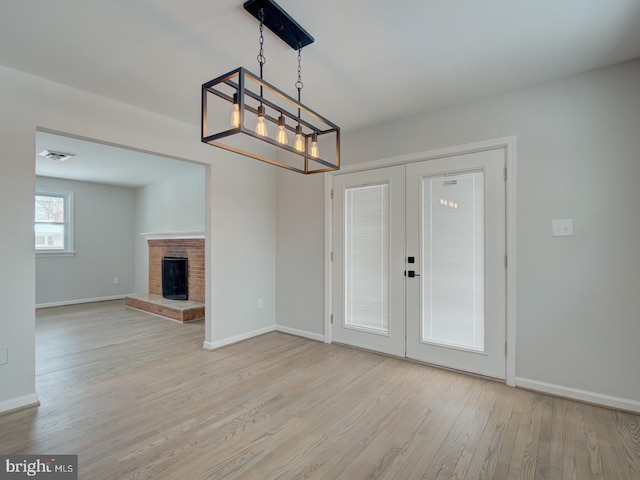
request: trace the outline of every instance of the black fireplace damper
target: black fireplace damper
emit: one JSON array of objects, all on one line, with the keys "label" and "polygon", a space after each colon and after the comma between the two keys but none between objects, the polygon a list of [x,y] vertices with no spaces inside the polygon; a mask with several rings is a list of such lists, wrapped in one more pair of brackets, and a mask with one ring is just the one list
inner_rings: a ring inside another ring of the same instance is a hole
[{"label": "black fireplace damper", "polygon": [[188,300],[188,259],[184,257],[163,257],[162,262],[162,294],[164,298],[175,300]]}]

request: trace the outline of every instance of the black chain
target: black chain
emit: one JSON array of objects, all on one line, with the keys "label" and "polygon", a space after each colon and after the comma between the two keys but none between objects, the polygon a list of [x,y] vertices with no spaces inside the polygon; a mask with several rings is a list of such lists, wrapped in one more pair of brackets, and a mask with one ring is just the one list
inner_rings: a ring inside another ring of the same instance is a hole
[{"label": "black chain", "polygon": [[257,60],[260,66],[260,78],[263,79],[263,66],[266,62],[266,59],[264,55],[264,38],[263,34],[264,16],[264,10],[261,8],[259,12],[260,30],[260,34],[259,43],[260,47],[258,57],[257,55]]},{"label": "black chain", "polygon": [[[301,71],[301,54],[302,48],[299,42],[298,49],[298,55],[297,59],[298,61],[298,65],[297,69],[298,73],[297,82],[296,80],[295,86],[298,92],[298,103],[302,102],[301,101],[301,91],[304,86],[302,82]],[[301,116],[301,110],[302,109],[298,108],[298,120]]]},{"label": "black chain", "polygon": [[302,101],[301,100],[301,91],[304,86],[302,82],[301,71],[301,53],[302,49],[299,45],[298,51],[298,55],[297,59],[298,61],[298,65],[297,69],[298,75],[295,85],[298,91],[298,102]]}]

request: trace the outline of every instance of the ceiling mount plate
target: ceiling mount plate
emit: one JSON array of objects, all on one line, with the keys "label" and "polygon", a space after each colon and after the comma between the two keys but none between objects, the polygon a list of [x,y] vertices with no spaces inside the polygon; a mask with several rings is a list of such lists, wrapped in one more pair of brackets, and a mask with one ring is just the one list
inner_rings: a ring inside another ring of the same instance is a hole
[{"label": "ceiling mount plate", "polygon": [[299,25],[291,16],[272,0],[249,0],[244,3],[245,10],[252,14],[258,21],[260,9],[263,9],[264,15],[264,25],[292,48],[295,50],[302,48],[314,42],[314,38]]}]

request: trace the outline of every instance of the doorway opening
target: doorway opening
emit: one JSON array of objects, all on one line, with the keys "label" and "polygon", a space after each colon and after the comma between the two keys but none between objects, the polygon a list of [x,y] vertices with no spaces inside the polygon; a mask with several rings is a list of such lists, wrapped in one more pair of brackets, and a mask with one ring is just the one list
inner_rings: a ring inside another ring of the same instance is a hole
[{"label": "doorway opening", "polygon": [[[206,171],[210,166],[156,153],[146,152],[62,133],[39,129],[36,133],[36,153],[45,150],[73,153],[73,157],[64,162],[56,161],[43,157],[36,157],[36,189],[73,191],[74,239],[74,251],[61,256],[54,253],[36,254],[36,308],[40,308],[117,299],[124,299],[127,295],[149,291],[149,262],[148,239],[152,236],[164,238],[186,237],[206,243],[205,210],[210,194],[206,181]],[[207,308],[202,285],[201,312],[198,317],[191,315],[190,320],[203,319]],[[206,254],[202,249],[202,268],[198,270],[204,285]]]}]

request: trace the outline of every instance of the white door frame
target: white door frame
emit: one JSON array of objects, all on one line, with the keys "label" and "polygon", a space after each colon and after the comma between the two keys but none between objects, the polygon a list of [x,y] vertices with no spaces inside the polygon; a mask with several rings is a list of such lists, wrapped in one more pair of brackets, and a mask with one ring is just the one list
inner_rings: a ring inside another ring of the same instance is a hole
[{"label": "white door frame", "polygon": [[506,165],[506,248],[507,257],[506,286],[506,336],[507,342],[505,383],[510,386],[515,387],[516,379],[516,137],[512,136],[479,142],[455,146],[384,159],[375,160],[344,167],[338,172],[325,174],[324,180],[325,196],[325,319],[324,339],[325,343],[332,343],[332,333],[331,316],[333,308],[332,289],[332,264],[331,260],[333,227],[331,191],[333,187],[333,175],[340,173],[348,173],[376,168],[398,165],[495,149],[504,149]]}]

